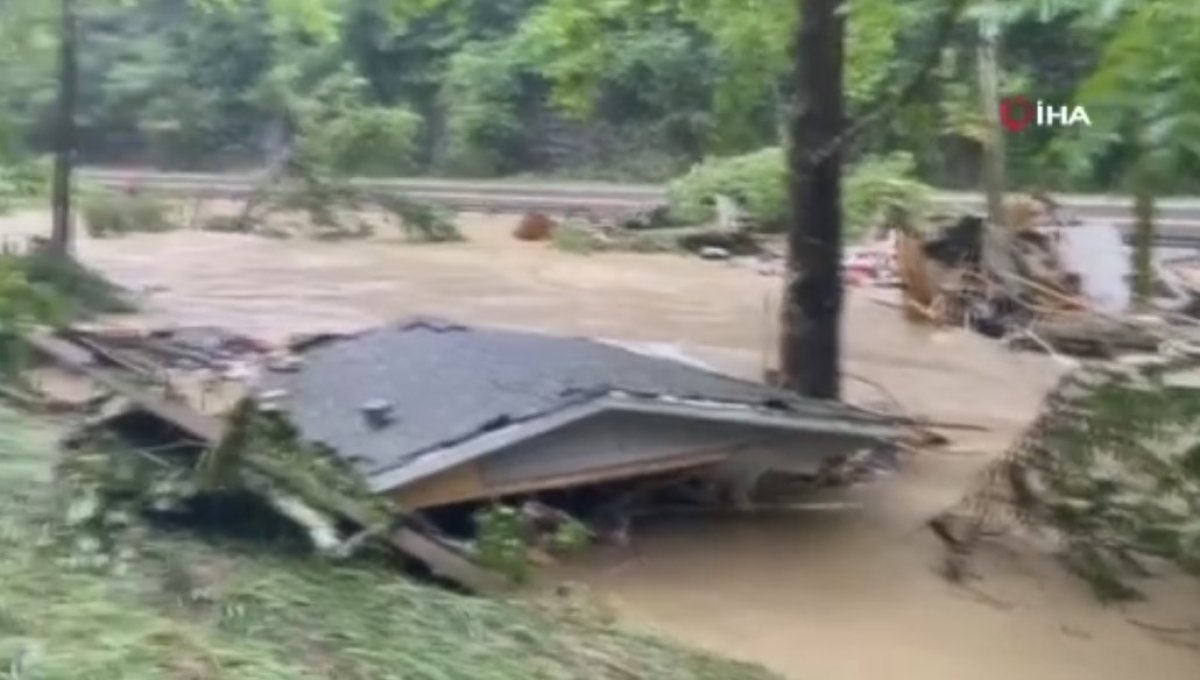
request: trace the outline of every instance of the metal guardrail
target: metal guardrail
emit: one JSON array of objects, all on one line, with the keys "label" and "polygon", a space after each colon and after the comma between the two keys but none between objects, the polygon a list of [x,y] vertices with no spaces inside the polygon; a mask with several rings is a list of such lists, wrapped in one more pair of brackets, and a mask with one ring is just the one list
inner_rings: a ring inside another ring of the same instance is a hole
[{"label": "metal guardrail", "polygon": [[[367,191],[401,192],[414,198],[461,210],[488,212],[522,212],[530,210],[608,216],[632,213],[658,206],[668,198],[663,186],[583,182],[523,180],[457,180],[430,178],[398,178],[394,179],[357,179],[352,182]],[[212,173],[166,173],[150,170],[81,169],[81,179],[114,188],[135,185],[170,194],[195,196],[232,197],[247,195],[257,184],[262,175],[255,173],[220,174]],[[1200,198],[1166,198],[1158,201],[1158,242],[1165,245],[1200,246]],[[1128,232],[1132,228],[1131,199],[1127,197],[1096,195],[1055,195],[1064,208],[1081,218],[1113,222]],[[940,192],[934,197],[940,208],[982,211],[985,203],[979,194],[963,192]]]}]

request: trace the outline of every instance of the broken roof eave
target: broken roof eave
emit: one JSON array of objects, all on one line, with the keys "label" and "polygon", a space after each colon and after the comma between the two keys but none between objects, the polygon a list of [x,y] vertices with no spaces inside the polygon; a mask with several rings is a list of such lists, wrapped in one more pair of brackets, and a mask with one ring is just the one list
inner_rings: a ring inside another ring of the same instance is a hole
[{"label": "broken roof eave", "polygon": [[370,490],[377,493],[392,491],[472,461],[498,450],[602,413],[638,413],[682,417],[718,422],[769,427],[813,434],[850,436],[868,439],[886,439],[898,437],[904,432],[900,422],[891,422],[882,418],[873,422],[858,422],[834,416],[794,414],[782,411],[776,412],[741,404],[695,401],[670,401],[619,394],[609,394],[589,401],[571,406],[531,420],[527,420],[481,434],[466,441],[425,454],[408,463],[370,475],[367,481]]}]

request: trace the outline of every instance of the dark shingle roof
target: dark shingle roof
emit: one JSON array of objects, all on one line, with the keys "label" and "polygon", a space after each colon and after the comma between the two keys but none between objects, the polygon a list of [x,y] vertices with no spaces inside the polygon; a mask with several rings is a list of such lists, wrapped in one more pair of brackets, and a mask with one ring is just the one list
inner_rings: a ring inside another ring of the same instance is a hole
[{"label": "dark shingle roof", "polygon": [[[299,372],[268,374],[263,389],[285,391],[278,400],[305,438],[332,447],[368,477],[405,464],[430,451],[515,422],[532,419],[615,392],[755,406],[803,416],[880,423],[883,419],[846,406],[796,397],[790,393],[713,373],[672,360],[650,357],[593,340],[459,326],[435,320],[416,320],[377,329],[345,339],[325,341],[309,347]],[[390,425],[373,430],[360,412],[369,401],[390,403],[394,419]]]}]

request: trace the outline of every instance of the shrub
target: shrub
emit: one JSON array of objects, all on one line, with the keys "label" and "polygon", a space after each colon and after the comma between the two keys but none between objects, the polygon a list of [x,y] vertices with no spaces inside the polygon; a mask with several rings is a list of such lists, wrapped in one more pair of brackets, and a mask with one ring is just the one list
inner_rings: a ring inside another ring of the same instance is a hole
[{"label": "shrub", "polygon": [[27,273],[26,258],[4,252],[0,257],[0,377],[8,376],[20,370],[25,364],[27,348],[20,334],[29,326],[58,320],[61,311],[60,299],[49,286],[31,281]]},{"label": "shrub", "polygon": [[768,148],[753,153],[732,157],[710,159],[695,166],[690,172],[670,185],[670,201],[673,217],[682,223],[697,224],[710,221],[716,217],[712,202],[719,195],[725,195],[738,201],[749,218],[765,231],[781,231],[786,223],[788,208],[785,158],[780,148]]},{"label": "shrub", "polygon": [[49,184],[49,164],[42,160],[38,160],[0,166],[0,212],[9,211],[26,201],[46,195]]},{"label": "shrub", "polygon": [[1089,581],[1101,597],[1117,599],[1139,595],[1131,580],[1148,573],[1140,558],[1155,558],[1172,562],[1192,573],[1200,574],[1200,525],[1196,520],[1200,502],[1200,451],[1196,425],[1200,420],[1200,392],[1188,384],[1187,376],[1195,371],[1196,362],[1190,359],[1168,368],[1152,366],[1130,369],[1096,369],[1075,374],[1061,400],[1070,406],[1045,417],[1047,424],[1027,463],[1039,492],[1030,510],[1041,510],[1041,516],[1062,535],[1068,565]]},{"label": "shrub", "polygon": [[381,195],[375,197],[375,201],[385,210],[397,218],[408,239],[415,242],[431,243],[452,242],[465,240],[456,223],[446,212],[424,203],[399,196]]},{"label": "shrub", "polygon": [[589,254],[606,249],[606,245],[593,229],[588,226],[569,221],[560,225],[552,232],[551,246],[564,252],[579,254]]},{"label": "shrub", "polygon": [[141,194],[98,192],[84,196],[82,204],[82,214],[85,227],[90,235],[95,238],[102,238],[136,232],[161,232],[170,230],[175,226],[168,216],[168,206],[155,198]]},{"label": "shrub", "polygon": [[916,163],[912,155],[901,151],[882,157],[870,157],[855,165],[845,180],[843,198],[843,217],[849,233],[860,233],[878,222],[881,218],[894,211],[900,211],[907,215],[911,223],[916,224],[930,211],[932,204],[932,188],[915,179]]},{"label": "shrub", "polygon": [[418,138],[423,124],[422,118],[408,109],[373,106],[353,109],[338,116],[313,133],[316,138],[314,142],[322,146],[332,167],[338,171],[350,174],[370,176],[385,176],[408,173],[415,168]]},{"label": "shrub", "polygon": [[521,59],[507,43],[470,43],[450,59],[441,95],[446,112],[446,147],[444,169],[455,174],[478,176],[502,174],[514,170],[522,149],[528,143],[526,127],[518,113],[522,92],[521,76],[523,69]]},{"label": "shrub", "polygon": [[[688,174],[676,180],[670,187],[670,202],[673,219],[693,224],[711,221],[715,216],[713,201],[720,194],[737,200],[750,219],[763,231],[782,231],[785,226],[789,210],[784,153],[774,147],[741,156],[711,159],[694,167]],[[885,157],[868,157],[849,169],[844,184],[843,209],[846,231],[850,234],[860,233],[889,209],[901,208],[916,219],[927,211],[932,199],[931,188],[914,178],[915,164],[910,154],[896,153]]]}]

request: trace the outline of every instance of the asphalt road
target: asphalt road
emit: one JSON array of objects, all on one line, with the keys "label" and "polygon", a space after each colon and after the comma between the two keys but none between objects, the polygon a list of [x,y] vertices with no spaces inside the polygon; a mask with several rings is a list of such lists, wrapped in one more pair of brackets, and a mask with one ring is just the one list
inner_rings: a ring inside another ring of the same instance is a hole
[{"label": "asphalt road", "polygon": [[[650,208],[666,201],[666,190],[664,186],[532,180],[397,179],[355,179],[356,184],[368,190],[401,193],[456,209],[498,212],[521,212],[533,210],[572,214],[620,215]],[[168,173],[153,170],[88,168],[80,171],[81,177],[87,181],[114,188],[135,185],[163,192],[186,195],[231,196],[245,195],[257,184],[258,174]],[[1158,242],[1163,245],[1200,246],[1200,198],[1164,198],[1158,204]],[[1128,232],[1131,226],[1131,200],[1127,197],[1103,195],[1055,195],[1056,199],[1071,213],[1083,219],[1113,222]],[[937,202],[946,210],[965,209],[982,211],[984,204],[981,195],[961,192],[939,192]]]}]

